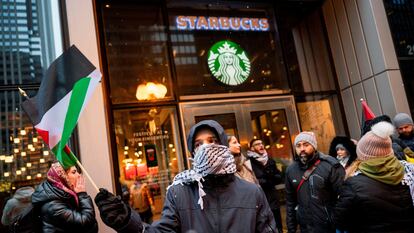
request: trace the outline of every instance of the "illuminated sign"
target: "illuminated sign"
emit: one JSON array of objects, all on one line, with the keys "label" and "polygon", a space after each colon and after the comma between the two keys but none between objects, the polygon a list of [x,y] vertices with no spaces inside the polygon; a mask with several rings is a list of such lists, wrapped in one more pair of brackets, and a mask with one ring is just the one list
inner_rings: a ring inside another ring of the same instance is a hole
[{"label": "illuminated sign", "polygon": [[183,30],[222,30],[245,31],[269,31],[269,23],[267,18],[251,18],[243,17],[245,18],[233,17],[216,17],[194,16],[176,16],[176,25],[178,29]]},{"label": "illuminated sign", "polygon": [[208,65],[211,72],[216,79],[224,84],[232,86],[236,86],[241,84],[246,81],[250,73],[250,62],[245,52],[241,49],[239,45],[233,42],[224,40],[216,43],[210,48],[208,58]]}]

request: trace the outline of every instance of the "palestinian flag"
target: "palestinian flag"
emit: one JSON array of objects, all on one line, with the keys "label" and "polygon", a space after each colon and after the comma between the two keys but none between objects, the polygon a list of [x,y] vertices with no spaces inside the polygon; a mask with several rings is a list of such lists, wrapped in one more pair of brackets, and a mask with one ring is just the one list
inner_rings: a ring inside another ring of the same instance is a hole
[{"label": "palestinian flag", "polygon": [[36,96],[27,100],[22,103],[22,107],[29,117],[37,131],[44,141],[49,147],[63,167],[67,168],[76,164],[77,159],[67,145],[67,143],[76,125],[80,115],[85,106],[101,79],[101,74],[93,65],[75,46],[72,46],[66,51],[51,64],[42,80],[39,90]]},{"label": "palestinian flag", "polygon": [[364,99],[361,99],[362,112],[361,129],[361,137],[366,131],[366,129],[365,129],[368,122],[375,118],[375,115],[368,105]]}]

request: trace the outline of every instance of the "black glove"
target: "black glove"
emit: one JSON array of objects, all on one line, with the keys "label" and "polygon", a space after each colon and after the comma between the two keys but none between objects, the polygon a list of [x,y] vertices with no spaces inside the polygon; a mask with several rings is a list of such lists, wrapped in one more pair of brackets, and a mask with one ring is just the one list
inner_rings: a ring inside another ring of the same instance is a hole
[{"label": "black glove", "polygon": [[99,192],[96,196],[94,200],[99,210],[102,221],[107,225],[112,228],[116,230],[121,228],[127,224],[130,218],[131,212],[130,208],[123,202],[121,196],[115,196],[111,193],[101,187]]}]

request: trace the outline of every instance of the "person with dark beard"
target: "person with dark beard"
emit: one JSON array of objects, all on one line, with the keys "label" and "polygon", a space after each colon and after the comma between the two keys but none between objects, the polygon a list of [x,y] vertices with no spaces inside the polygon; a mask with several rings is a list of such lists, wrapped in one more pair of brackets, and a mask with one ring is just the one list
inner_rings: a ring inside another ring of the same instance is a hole
[{"label": "person with dark beard", "polygon": [[100,210],[100,216],[105,224],[122,233],[136,232],[155,233],[188,232],[245,232],[278,233],[274,219],[265,195],[260,187],[235,176],[236,168],[233,155],[229,152],[227,137],[222,126],[212,120],[204,120],[191,127],[187,141],[188,150],[194,155],[192,168],[184,171],[175,176],[173,183],[168,187],[160,220],[154,222],[150,225],[143,223],[139,215],[123,202],[119,196],[117,197],[102,188],[94,200]]},{"label": "person with dark beard", "polygon": [[289,233],[295,233],[299,224],[301,233],[335,233],[335,228],[332,219],[332,215],[337,199],[339,191],[344,179],[345,174],[345,170],[337,160],[331,156],[325,155],[317,150],[317,142],[313,132],[301,132],[295,139],[294,144],[296,153],[295,160],[287,169],[285,182],[287,205],[287,227]]},{"label": "person with dark beard", "polygon": [[407,146],[413,151],[414,151],[414,127],[412,118],[407,114],[405,113],[399,113],[394,117],[393,121],[399,135],[399,137],[403,143]]}]

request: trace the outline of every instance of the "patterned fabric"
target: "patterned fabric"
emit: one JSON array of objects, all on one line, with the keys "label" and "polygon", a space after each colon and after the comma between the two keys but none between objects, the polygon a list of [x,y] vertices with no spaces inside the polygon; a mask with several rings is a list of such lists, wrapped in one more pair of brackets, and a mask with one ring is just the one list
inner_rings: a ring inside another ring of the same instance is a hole
[{"label": "patterned fabric", "polygon": [[260,162],[262,165],[266,165],[268,160],[268,156],[267,153],[261,154],[259,154],[255,152],[251,151],[247,151],[247,155],[248,157],[253,158]]},{"label": "patterned fabric", "polygon": [[405,174],[403,179],[402,182],[404,185],[408,185],[410,189],[411,196],[413,200],[413,205],[414,203],[414,164],[411,164],[403,160],[400,160],[401,164],[403,165],[405,170]]},{"label": "patterned fabric", "polygon": [[198,182],[199,192],[199,198],[198,203],[203,210],[203,198],[206,194],[203,189],[203,186],[201,182],[205,176],[212,174],[234,174],[236,171],[236,167],[233,155],[229,151],[228,147],[222,145],[212,144],[202,144],[196,151],[193,161],[193,168],[189,170],[184,171],[176,175],[171,185],[167,189],[172,186],[177,184],[183,185],[188,184],[194,182]]},{"label": "patterned fabric", "polygon": [[64,191],[69,194],[75,198],[77,204],[79,204],[78,197],[76,193],[70,188],[70,183],[66,173],[64,169],[60,164],[59,162],[54,162],[51,166],[47,174],[47,180],[54,186]]}]

